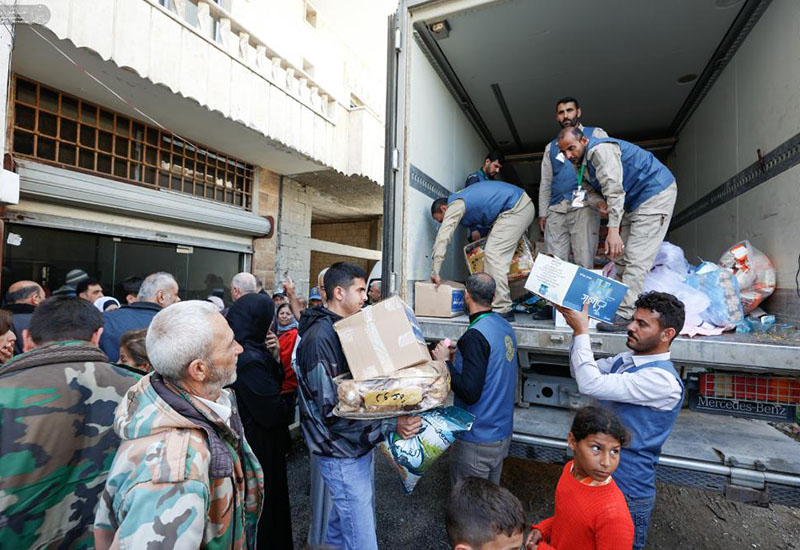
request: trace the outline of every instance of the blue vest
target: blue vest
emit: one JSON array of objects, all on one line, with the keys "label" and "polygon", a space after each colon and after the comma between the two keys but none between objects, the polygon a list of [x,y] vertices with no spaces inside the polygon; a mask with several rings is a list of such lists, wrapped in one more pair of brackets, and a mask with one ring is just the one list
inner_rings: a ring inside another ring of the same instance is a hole
[{"label": "blue vest", "polygon": [[[613,476],[615,481],[624,495],[636,498],[642,498],[654,496],[656,492],[655,483],[655,470],[662,447],[671,433],[683,402],[685,391],[683,385],[671,361],[656,361],[627,369],[626,374],[649,368],[658,368],[666,371],[673,375],[681,386],[682,394],[678,403],[670,411],[656,410],[645,406],[609,401],[600,401],[600,405],[617,415],[623,424],[630,432],[632,437],[629,446],[622,448],[619,465]],[[612,366],[611,373],[617,372],[624,362],[620,357]]]},{"label": "blue vest", "polygon": [[[578,188],[578,178],[573,163],[565,159],[563,163],[556,158],[560,152],[557,143],[558,139],[556,137],[551,143],[549,153],[552,171],[551,192],[550,206],[555,205],[564,200],[571,199],[573,191]],[[583,127],[584,136],[590,139],[595,129],[594,127]]]},{"label": "blue vest", "polygon": [[[621,150],[621,160],[623,172],[623,188],[625,192],[624,208],[626,212],[632,212],[648,199],[654,196],[668,187],[675,179],[674,175],[651,153],[637,146],[626,141],[612,138],[590,138],[586,148],[586,152],[600,143],[617,143]],[[587,166],[589,174],[589,184],[602,194],[602,189],[596,178],[595,167],[588,161]]]},{"label": "blue vest", "polygon": [[471,174],[466,178],[465,183],[465,187],[469,187],[469,186],[482,181],[491,181],[485,174],[481,168],[479,170]]},{"label": "blue vest", "polygon": [[[476,417],[471,430],[456,436],[462,440],[475,443],[488,443],[500,441],[511,435],[513,428],[513,414],[517,374],[516,340],[511,325],[495,312],[480,319],[472,327],[481,333],[490,345],[490,351],[484,384],[480,399],[472,405],[467,405],[457,395],[454,400],[454,404],[472,413]],[[462,372],[463,362],[460,352],[457,352],[453,368],[458,373]]]},{"label": "blue vest", "polygon": [[464,201],[466,207],[464,215],[459,224],[469,228],[483,227],[490,228],[501,213],[513,208],[524,192],[521,188],[505,182],[491,180],[487,180],[478,185],[473,185],[453,194],[448,197],[448,205],[459,198]]}]

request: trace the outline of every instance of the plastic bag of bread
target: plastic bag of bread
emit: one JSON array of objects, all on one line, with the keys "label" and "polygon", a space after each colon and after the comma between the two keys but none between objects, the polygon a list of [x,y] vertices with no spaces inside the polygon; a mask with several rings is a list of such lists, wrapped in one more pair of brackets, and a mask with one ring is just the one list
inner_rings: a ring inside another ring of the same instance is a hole
[{"label": "plastic bag of bread", "polygon": [[356,419],[369,419],[386,418],[424,411],[440,406],[444,403],[450,388],[450,378],[446,363],[439,361],[432,361],[398,370],[387,376],[363,380],[352,380],[350,373],[335,378],[334,382],[337,386],[338,402],[333,412],[337,416]]},{"label": "plastic bag of bread", "polygon": [[399,474],[406,493],[410,493],[422,476],[453,442],[456,434],[471,429],[475,416],[460,407],[439,408],[418,414],[422,420],[419,432],[414,437],[404,439],[394,432],[386,433],[386,439],[379,443],[379,448]]}]

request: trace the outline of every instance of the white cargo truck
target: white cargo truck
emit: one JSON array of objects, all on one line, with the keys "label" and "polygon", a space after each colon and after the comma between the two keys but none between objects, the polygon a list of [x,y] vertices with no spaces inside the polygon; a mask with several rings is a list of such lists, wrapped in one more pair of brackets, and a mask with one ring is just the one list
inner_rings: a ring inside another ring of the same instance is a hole
[{"label": "white cargo truck", "polygon": [[[502,178],[523,187],[537,204],[540,161],[545,145],[556,136],[555,107],[557,97],[574,96],[580,99],[584,125],[603,127],[611,136],[635,142],[657,154],[675,173],[679,194],[668,239],[683,248],[688,259],[717,260],[725,249],[746,238],[770,257],[777,269],[777,291],[763,306],[781,321],[800,322],[800,303],[796,277],[800,247],[800,54],[800,2],[793,0],[462,0],[403,0],[389,25],[383,270],[384,289],[413,303],[413,282],[429,279],[431,249],[438,226],[429,214],[432,200],[463,188],[465,177],[479,168],[487,151],[498,148],[507,155]],[[691,392],[658,466],[658,480],[725,493],[731,499],[800,505],[800,444],[773,427],[773,422],[793,421],[800,399],[794,390],[800,371],[800,341],[792,329],[782,334],[741,334],[676,339],[671,356]],[[572,331],[519,314],[514,326],[519,346],[520,372],[512,454],[537,461],[564,461],[571,407],[582,401],[569,377],[567,356]],[[466,330],[467,318],[419,318],[427,339],[457,338]],[[466,275],[462,230],[449,249],[442,277],[462,281]],[[590,340],[598,358],[626,350],[624,335],[593,333]]]}]

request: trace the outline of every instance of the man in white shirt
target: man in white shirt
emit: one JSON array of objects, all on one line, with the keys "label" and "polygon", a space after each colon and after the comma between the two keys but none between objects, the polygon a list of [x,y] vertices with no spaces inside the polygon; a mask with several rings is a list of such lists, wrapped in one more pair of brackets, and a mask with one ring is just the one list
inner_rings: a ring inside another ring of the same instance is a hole
[{"label": "man in white shirt", "polygon": [[614,475],[614,479],[626,498],[633,519],[635,531],[634,550],[644,549],[646,541],[647,529],[655,500],[655,469],[662,447],[672,430],[683,402],[684,390],[682,382],[670,359],[670,345],[682,328],[685,317],[684,304],[669,293],[650,292],[640,295],[635,304],[635,311],[628,327],[627,345],[632,351],[595,361],[590,343],[587,310],[580,312],[564,308],[558,308],[574,332],[573,344],[570,353],[570,366],[572,375],[576,380],[581,394],[593,397],[604,407],[617,414],[632,436],[629,448],[623,448],[619,466]]}]

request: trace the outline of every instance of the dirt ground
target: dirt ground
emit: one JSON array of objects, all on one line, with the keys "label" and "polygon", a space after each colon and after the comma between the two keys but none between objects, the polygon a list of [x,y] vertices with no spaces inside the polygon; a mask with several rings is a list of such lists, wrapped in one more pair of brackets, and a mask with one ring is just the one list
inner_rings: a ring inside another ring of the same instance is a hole
[{"label": "dirt ground", "polygon": [[[704,550],[741,550],[757,548],[773,550],[800,550],[800,509],[777,505],[763,508],[731,502],[718,495],[675,486],[660,485],[648,539],[648,550],[673,550],[677,548]],[[445,454],[419,483],[412,494],[405,495],[396,474],[382,456],[376,456],[376,513],[379,547],[383,550],[445,550],[449,548],[444,526],[444,507],[449,487],[447,454]],[[505,463],[501,484],[520,498],[532,523],[552,514],[554,489],[561,471],[561,465],[543,464],[509,457]],[[289,462],[289,476],[295,548],[305,548],[309,519],[309,466],[307,453],[301,441],[296,441]]]}]

